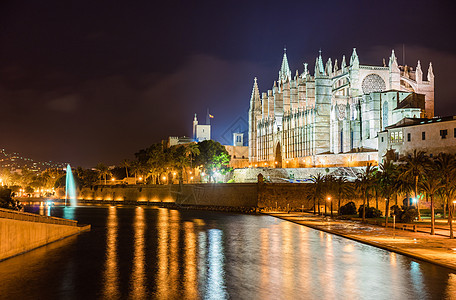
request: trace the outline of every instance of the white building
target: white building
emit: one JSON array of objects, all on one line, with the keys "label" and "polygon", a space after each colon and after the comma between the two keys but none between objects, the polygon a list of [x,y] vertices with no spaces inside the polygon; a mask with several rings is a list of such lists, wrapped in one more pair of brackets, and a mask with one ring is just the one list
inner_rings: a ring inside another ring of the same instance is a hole
[{"label": "white building", "polygon": [[199,142],[212,139],[211,138],[211,125],[204,125],[198,124],[197,116],[195,112],[193,123],[193,137],[194,141]]},{"label": "white building", "polygon": [[278,79],[273,84],[272,89],[260,94],[257,79],[255,78],[251,97],[249,115],[249,159],[251,164],[266,165],[280,167],[344,166],[354,166],[358,163],[376,163],[378,146],[378,132],[404,118],[422,117],[432,118],[434,114],[434,75],[431,63],[428,68],[427,80],[423,80],[423,72],[419,60],[415,70],[407,66],[399,66],[393,50],[388,65],[374,66],[362,65],[354,48],[348,65],[343,55],[341,65],[329,58],[324,66],[321,54],[317,57],[313,77],[310,73],[305,62],[303,71],[292,76],[285,51]]},{"label": "white building", "polygon": [[378,160],[381,164],[386,158],[387,150],[392,159],[397,159],[405,155],[411,154],[415,149],[425,151],[430,157],[435,156],[442,152],[445,153],[456,153],[456,117],[452,116],[448,117],[439,117],[431,119],[413,118],[406,118],[391,126],[389,126],[383,131],[379,133],[378,154]]}]

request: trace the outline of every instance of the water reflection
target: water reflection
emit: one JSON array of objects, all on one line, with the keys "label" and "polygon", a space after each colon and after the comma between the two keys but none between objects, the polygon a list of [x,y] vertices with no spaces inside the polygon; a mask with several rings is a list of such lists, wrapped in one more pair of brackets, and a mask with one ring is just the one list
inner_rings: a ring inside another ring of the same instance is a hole
[{"label": "water reflection", "polygon": [[207,267],[208,271],[207,278],[207,286],[205,290],[205,299],[226,299],[227,297],[225,282],[224,261],[224,251],[222,241],[222,231],[218,229],[210,229],[208,234],[209,238],[208,248]]},{"label": "water reflection", "polygon": [[168,298],[168,285],[169,287],[168,279],[169,281],[168,272],[168,245],[169,239],[168,235],[169,219],[169,209],[159,209],[158,214],[157,224],[158,234],[158,239],[157,243],[158,249],[157,260],[158,267],[156,279],[157,293],[158,298],[162,299],[164,298]]},{"label": "water reflection", "polygon": [[74,220],[75,211],[75,207],[71,207],[67,206],[63,208],[63,215],[62,217],[66,219],[69,219]]},{"label": "water reflection", "polygon": [[183,284],[184,286],[184,297],[187,299],[196,299],[198,295],[197,284],[197,264],[196,249],[197,245],[196,236],[194,229],[194,224],[191,222],[184,222],[185,245],[184,274]]},{"label": "water reflection", "polygon": [[[26,298],[32,294],[39,298],[71,298],[83,299],[95,295],[108,299],[132,298],[185,299],[334,299],[351,298],[355,299],[452,298],[456,292],[456,277],[446,269],[410,260],[406,257],[270,217],[262,216],[235,215],[197,211],[184,211],[145,207],[76,207],[72,210],[56,207],[50,212],[62,216],[71,212],[82,222],[92,224],[92,231],[78,236],[72,251],[50,253],[52,264],[47,263],[46,254],[39,260],[29,259],[17,268],[3,268],[0,262],[0,289],[2,295],[12,295],[14,299]],[[7,278],[20,278],[14,273],[24,267],[28,270],[27,281],[35,283],[13,289],[9,287],[13,282]]]},{"label": "water reflection", "polygon": [[146,282],[145,271],[145,233],[146,225],[144,213],[144,209],[138,206],[135,210],[135,218],[133,226],[134,230],[134,253],[132,262],[133,266],[130,282],[131,290],[130,296],[134,299],[143,299],[146,295],[146,287],[145,280]]},{"label": "water reflection", "polygon": [[118,272],[117,244],[118,227],[117,210],[115,206],[111,206],[108,211],[108,215],[106,225],[107,232],[106,251],[106,256],[104,270],[104,287],[103,292],[105,299],[119,299]]}]

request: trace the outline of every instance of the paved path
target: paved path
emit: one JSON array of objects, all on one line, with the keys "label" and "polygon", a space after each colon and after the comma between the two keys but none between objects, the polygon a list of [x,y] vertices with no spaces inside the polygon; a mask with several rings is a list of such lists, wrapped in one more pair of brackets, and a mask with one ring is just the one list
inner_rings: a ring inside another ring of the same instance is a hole
[{"label": "paved path", "polygon": [[[445,224],[439,224],[436,230],[437,235],[431,235],[428,233],[389,228],[385,228],[377,225],[363,224],[357,221],[330,219],[308,213],[294,213],[272,212],[266,212],[265,214],[334,234],[391,251],[399,253],[414,258],[443,266],[456,271],[456,239],[449,239],[447,230]],[[430,232],[427,227],[422,227],[418,230]]]}]

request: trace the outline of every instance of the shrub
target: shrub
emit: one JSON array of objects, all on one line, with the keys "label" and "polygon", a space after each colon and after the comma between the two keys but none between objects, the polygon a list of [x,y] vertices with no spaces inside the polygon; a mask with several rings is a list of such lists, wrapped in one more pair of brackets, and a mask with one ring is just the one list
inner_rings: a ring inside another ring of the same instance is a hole
[{"label": "shrub", "polygon": [[[374,207],[366,207],[366,211],[365,214],[366,218],[377,218],[382,216],[382,212]],[[362,218],[363,212],[363,205],[360,205],[359,209],[358,210],[359,217]]]},{"label": "shrub", "polygon": [[355,215],[356,213],[356,206],[354,202],[350,202],[340,207],[340,215]]},{"label": "shrub", "polygon": [[391,216],[395,215],[396,217],[397,222],[406,223],[410,223],[414,221],[418,216],[418,212],[416,208],[413,206],[402,206],[402,208],[401,208],[397,205],[395,205],[391,207]]}]

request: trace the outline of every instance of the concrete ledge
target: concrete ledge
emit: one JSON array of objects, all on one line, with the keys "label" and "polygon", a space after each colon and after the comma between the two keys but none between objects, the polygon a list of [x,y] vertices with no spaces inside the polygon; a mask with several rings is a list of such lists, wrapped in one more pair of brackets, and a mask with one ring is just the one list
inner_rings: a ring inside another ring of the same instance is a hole
[{"label": "concrete ledge", "polygon": [[47,223],[32,221],[27,221],[4,218],[0,218],[0,261],[34,249],[50,243],[91,229],[91,225],[75,226]]}]

